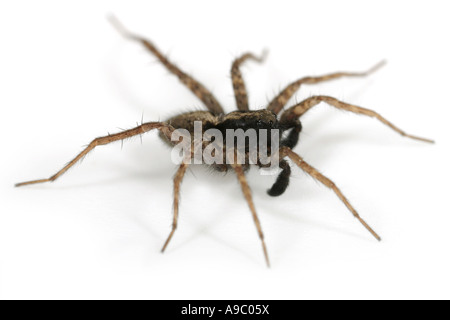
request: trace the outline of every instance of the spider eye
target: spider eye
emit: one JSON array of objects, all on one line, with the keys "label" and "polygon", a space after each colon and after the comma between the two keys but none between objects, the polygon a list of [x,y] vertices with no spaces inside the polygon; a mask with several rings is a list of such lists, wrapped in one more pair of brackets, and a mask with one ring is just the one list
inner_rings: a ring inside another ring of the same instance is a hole
[{"label": "spider eye", "polygon": [[262,121],[261,120],[257,120],[257,124],[256,122],[257,126],[261,126],[262,125]]}]

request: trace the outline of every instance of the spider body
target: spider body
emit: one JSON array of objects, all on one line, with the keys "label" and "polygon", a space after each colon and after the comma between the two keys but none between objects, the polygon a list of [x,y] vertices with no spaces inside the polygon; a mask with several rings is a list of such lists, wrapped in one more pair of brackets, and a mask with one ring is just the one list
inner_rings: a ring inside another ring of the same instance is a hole
[{"label": "spider body", "polygon": [[[261,225],[252,198],[251,191],[244,172],[253,164],[261,168],[265,168],[275,163],[280,168],[280,172],[273,185],[268,191],[269,196],[279,196],[287,189],[291,172],[291,168],[286,158],[310,176],[334,192],[352,214],[377,240],[382,240],[369,225],[365,222],[336,185],[308,163],[299,155],[293,151],[298,142],[302,126],[300,119],[309,109],[323,102],[338,109],[375,118],[403,136],[413,139],[431,143],[431,140],[407,134],[374,111],[346,103],[329,96],[313,96],[285,109],[289,100],[303,84],[314,84],[343,77],[363,77],[377,70],[383,63],[379,64],[366,72],[338,72],[315,77],[305,77],[291,83],[285,88],[263,109],[254,111],[249,109],[247,93],[242,75],[239,67],[247,60],[262,62],[265,57],[258,57],[251,53],[245,53],[233,61],[231,69],[231,77],[238,111],[226,113],[216,98],[202,84],[170,62],[149,40],[128,32],[113,18],[113,23],[125,38],[141,43],[151,53],[195,95],[201,100],[208,110],[183,113],[162,122],[147,122],[128,130],[94,139],[86,148],[64,167],[49,178],[18,183],[17,187],[56,180],[91,151],[97,147],[139,135],[155,129],[159,131],[161,137],[172,146],[178,145],[172,139],[179,130],[185,130],[188,136],[196,138],[196,125],[200,125],[200,136],[206,135],[213,129],[225,138],[229,130],[246,132],[250,130],[254,130],[257,144],[263,139],[264,130],[279,133],[274,140],[268,139],[266,146],[269,162],[262,162],[262,151],[258,148],[256,161],[252,161],[250,156],[255,146],[245,141],[242,149],[231,152],[227,144],[220,144],[216,138],[200,142],[200,151],[206,151],[212,145],[218,146],[213,153],[224,151],[219,158],[224,162],[211,164],[216,171],[233,171],[236,175],[246,201],[248,205],[259,236],[267,265],[270,264]],[[177,228],[180,186],[189,163],[181,162],[174,177],[174,197],[172,229],[161,250],[165,250]],[[228,159],[234,160],[240,153],[244,153],[244,161],[240,163],[235,161],[227,162]],[[189,144],[188,153],[196,153],[194,138],[194,145]]]},{"label": "spider body", "polygon": [[[233,131],[240,130],[247,132],[252,129],[256,134],[256,139],[257,145],[262,138],[261,135],[274,130],[279,130],[277,145],[286,146],[292,148],[297,144],[301,128],[300,121],[279,121],[275,113],[266,109],[261,110],[235,111],[225,114],[221,114],[215,115],[208,111],[199,111],[189,112],[174,116],[166,121],[175,129],[186,129],[194,140],[195,128],[194,122],[200,122],[202,130],[201,134],[204,135],[208,130],[215,129],[221,133],[222,137],[226,137],[229,130]],[[289,179],[291,171],[289,164],[283,160],[280,164],[281,171],[275,183],[268,191],[269,196],[278,196],[284,193],[289,183]],[[226,164],[227,145],[226,142],[223,146],[222,154],[224,155],[223,164],[210,164],[215,171],[226,172],[232,169],[231,164]],[[245,140],[245,160],[242,164],[243,170],[246,171],[250,168],[251,163],[249,153],[251,146],[249,141]],[[269,164],[263,164],[260,160],[253,164],[261,168],[267,168]],[[176,143],[168,140],[165,135],[160,134],[161,138],[170,144],[175,145]],[[269,157],[272,153],[271,150],[271,140],[267,140],[268,152]],[[202,148],[207,148],[208,143],[205,143]],[[287,136],[283,138],[284,132],[288,132]]]},{"label": "spider body", "polygon": [[269,130],[274,129],[281,129],[282,126],[277,119],[277,115],[272,112],[265,109],[252,111],[236,111],[225,114],[220,114],[216,115],[208,111],[197,111],[180,114],[173,117],[167,120],[170,125],[176,129],[187,129],[193,136],[194,132],[194,121],[201,121],[203,132],[209,129],[217,129],[225,135],[227,129],[232,130],[241,129],[245,131],[251,129],[257,130],[261,129],[265,129]]}]

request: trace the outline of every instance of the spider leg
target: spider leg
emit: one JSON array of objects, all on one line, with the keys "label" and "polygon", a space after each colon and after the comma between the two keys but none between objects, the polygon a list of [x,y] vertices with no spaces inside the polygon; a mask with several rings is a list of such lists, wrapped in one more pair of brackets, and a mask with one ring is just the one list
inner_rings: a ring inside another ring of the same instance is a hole
[{"label": "spider leg", "polygon": [[186,163],[182,163],[179,167],[175,175],[174,180],[174,201],[173,205],[174,209],[172,228],[172,229],[166,241],[165,242],[161,252],[164,252],[170,241],[177,227],[178,220],[179,206],[179,196],[180,186],[182,181],[188,165]]},{"label": "spider leg", "polygon": [[173,129],[170,125],[160,122],[149,122],[138,126],[132,129],[126,130],[119,133],[113,134],[107,136],[99,137],[93,140],[87,147],[65,166],[59,171],[55,174],[49,178],[18,183],[14,186],[18,187],[27,185],[54,181],[62,175],[74,165],[78,162],[97,146],[105,145],[117,141],[122,140],[138,135],[142,134],[149,131],[153,129],[157,129],[159,130],[170,139],[171,133]]},{"label": "spider leg", "polygon": [[338,72],[320,76],[314,77],[305,77],[298,80],[290,84],[279,93],[268,105],[267,109],[272,111],[277,114],[279,113],[293,95],[300,87],[303,84],[315,84],[321,82],[332,80],[343,77],[363,77],[368,75],[376,71],[384,65],[386,61],[382,61],[367,71],[365,72]]},{"label": "spider leg", "polygon": [[207,89],[199,82],[181,70],[171,62],[155,47],[153,43],[146,39],[132,33],[125,29],[119,21],[114,17],[112,16],[108,18],[113,25],[125,38],[137,41],[139,42],[155,56],[171,73],[178,77],[181,82],[204,103],[211,112],[215,114],[222,114],[224,111],[221,105],[208,89]]},{"label": "spider leg", "polygon": [[232,164],[233,168],[236,173],[241,186],[242,191],[250,209],[259,237],[260,238],[267,266],[270,267],[270,263],[264,239],[264,237],[261,225],[257,215],[255,207],[252,199],[251,190],[247,182],[242,165],[238,164]]},{"label": "spider leg", "polygon": [[346,206],[354,216],[378,241],[382,241],[379,235],[364,221],[353,207],[335,184],[328,178],[323,175],[316,169],[303,160],[304,159],[287,147],[283,147],[279,150],[282,157],[287,156],[299,167],[305,172],[313,178],[321,183],[325,186],[332,190]]},{"label": "spider leg", "polygon": [[235,59],[232,64],[231,71],[231,75],[233,88],[237,106],[238,110],[245,111],[249,111],[248,97],[246,87],[240,70],[240,66],[247,60],[253,60],[260,63],[264,61],[266,55],[266,51],[259,57],[251,53],[246,53]]},{"label": "spider leg", "polygon": [[321,102],[324,102],[339,109],[349,111],[354,113],[372,117],[377,119],[401,135],[413,139],[423,141],[423,142],[434,143],[434,141],[429,139],[419,137],[408,134],[394,125],[379,114],[374,111],[353,105],[343,102],[331,97],[327,96],[313,96],[292,107],[288,109],[282,114],[280,119],[281,123],[288,123],[298,119],[311,108],[317,105]]}]

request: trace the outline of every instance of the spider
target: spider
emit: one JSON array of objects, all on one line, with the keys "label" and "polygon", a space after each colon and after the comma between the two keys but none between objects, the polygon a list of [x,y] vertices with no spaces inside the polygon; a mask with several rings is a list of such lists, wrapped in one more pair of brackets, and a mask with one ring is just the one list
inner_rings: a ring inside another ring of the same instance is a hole
[{"label": "spider", "polygon": [[[252,53],[245,53],[235,59],[231,67],[231,76],[235,99],[238,110],[227,114],[218,101],[207,88],[191,76],[184,72],[164,56],[151,41],[129,32],[114,17],[110,17],[111,22],[122,35],[127,39],[139,42],[152,54],[194,94],[203,102],[207,110],[182,113],[162,122],[147,122],[128,130],[94,139],[88,146],[64,167],[49,178],[18,183],[16,187],[40,183],[55,181],[96,147],[119,141],[154,130],[159,130],[160,136],[170,144],[175,145],[171,138],[176,129],[184,129],[193,135],[194,127],[194,122],[199,121],[203,125],[202,132],[209,128],[213,128],[223,131],[227,129],[276,129],[281,132],[277,149],[273,153],[277,153],[280,160],[277,164],[281,170],[273,185],[268,191],[269,196],[278,196],[284,193],[288,185],[291,172],[290,164],[286,161],[287,157],[302,170],[314,179],[333,191],[358,221],[380,242],[380,237],[361,217],[333,181],[329,179],[308,163],[298,154],[293,151],[299,140],[299,136],[302,129],[300,118],[309,110],[322,102],[330,105],[338,109],[375,118],[405,137],[430,143],[435,141],[407,134],[380,115],[374,111],[350,104],[329,96],[320,95],[310,97],[286,109],[281,113],[290,99],[303,84],[314,84],[345,77],[364,77],[378,70],[385,62],[381,62],[366,72],[337,72],[315,77],[305,77],[291,83],[269,102],[266,108],[261,110],[250,110],[246,88],[240,69],[241,65],[250,60],[260,63],[264,61],[264,55],[258,56]],[[250,166],[247,155],[244,163],[219,164],[211,166],[217,171],[232,171],[236,174],[245,199],[248,205],[261,242],[263,252],[267,266],[270,266],[269,258],[260,221],[257,214],[245,173]],[[173,217],[172,228],[161,250],[165,251],[177,228],[179,212],[178,206],[179,202],[180,186],[189,164],[183,161],[179,166],[173,179]],[[267,167],[258,161],[256,165],[261,168]]]}]

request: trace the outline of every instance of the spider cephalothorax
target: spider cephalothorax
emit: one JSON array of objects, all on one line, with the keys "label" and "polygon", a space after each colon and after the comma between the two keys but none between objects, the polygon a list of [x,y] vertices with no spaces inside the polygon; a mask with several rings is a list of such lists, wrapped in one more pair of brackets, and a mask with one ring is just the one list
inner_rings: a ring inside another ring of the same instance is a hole
[{"label": "spider cephalothorax", "polygon": [[[272,131],[277,131],[276,150],[281,146],[293,147],[297,144],[301,126],[298,120],[291,123],[287,122],[280,122],[274,112],[266,109],[251,111],[234,111],[227,114],[214,115],[211,111],[197,111],[184,113],[170,118],[167,122],[176,130],[183,129],[190,133],[193,140],[195,138],[196,121],[201,130],[200,135],[202,136],[213,130],[217,130],[223,140],[221,144],[222,162],[210,164],[214,169],[223,172],[233,168],[231,164],[226,164],[227,142],[230,133],[232,134],[231,139],[237,140],[235,132],[247,134],[247,139],[250,135],[249,132],[254,133],[255,140],[253,145],[249,139],[243,140],[243,151],[245,160],[241,164],[245,172],[253,164],[261,168],[266,168],[271,164],[260,161],[260,154],[257,149],[263,139],[267,150],[267,155],[272,156],[272,139],[268,137]],[[290,167],[286,161],[282,161],[280,166],[283,170],[280,174],[276,184],[268,191],[268,195],[275,196],[281,195],[285,190],[288,184],[290,172]],[[252,163],[250,157],[250,149],[255,149],[257,154],[256,161]],[[162,138],[174,146],[179,141],[168,141],[167,137],[161,135]],[[203,148],[204,148],[211,142],[205,142]],[[234,147],[237,141],[232,141]],[[282,134],[287,133],[285,138]]]},{"label": "spider cephalothorax", "polygon": [[[434,141],[407,134],[398,128],[374,111],[349,104],[328,96],[313,96],[286,109],[280,114],[290,99],[302,84],[314,84],[343,77],[360,77],[368,75],[378,69],[383,63],[377,65],[368,71],[360,73],[338,72],[316,77],[305,77],[291,83],[274,98],[264,110],[249,111],[247,92],[240,70],[240,65],[249,59],[260,63],[264,59],[247,52],[234,60],[231,69],[232,82],[238,111],[226,114],[217,99],[199,82],[182,71],[165,57],[150,41],[126,31],[116,20],[112,19],[113,23],[126,38],[140,42],[146,48],[195,95],[203,102],[209,111],[195,111],[181,114],[163,122],[148,122],[128,130],[94,139],[86,148],[64,167],[50,178],[18,183],[17,186],[54,181],[96,147],[142,134],[154,129],[159,130],[162,137],[170,144],[175,145],[174,133],[183,128],[189,137],[195,135],[196,125],[200,125],[202,135],[213,129],[225,137],[228,130],[256,131],[256,145],[261,139],[263,130],[279,130],[278,139],[268,141],[267,148],[270,158],[268,163],[263,163],[259,157],[260,149],[256,161],[251,162],[250,153],[252,146],[244,143],[243,151],[244,155],[244,162],[225,162],[212,164],[214,169],[221,171],[231,170],[236,173],[245,198],[248,204],[260,238],[267,265],[270,265],[262,230],[251,195],[251,191],[245,176],[245,171],[252,164],[264,168],[274,163],[274,155],[276,155],[277,165],[281,170],[275,182],[267,193],[272,196],[280,196],[288,186],[291,169],[286,157],[306,173],[333,191],[351,212],[376,239],[382,240],[361,217],[334,183],[310,165],[292,149],[297,145],[302,127],[299,119],[307,111],[321,102],[328,104],[336,108],[358,114],[374,117],[400,134],[406,137],[427,142]],[[179,194],[180,186],[187,168],[191,162],[181,162],[174,178],[174,211],[172,229],[162,249],[165,250],[177,227]],[[223,151],[223,160],[228,160],[229,150],[223,143],[217,151]],[[200,145],[200,151],[204,151],[213,143],[219,143],[212,139]],[[188,153],[196,153],[193,147]],[[238,155],[239,149],[231,159]]]}]

